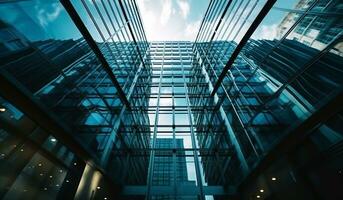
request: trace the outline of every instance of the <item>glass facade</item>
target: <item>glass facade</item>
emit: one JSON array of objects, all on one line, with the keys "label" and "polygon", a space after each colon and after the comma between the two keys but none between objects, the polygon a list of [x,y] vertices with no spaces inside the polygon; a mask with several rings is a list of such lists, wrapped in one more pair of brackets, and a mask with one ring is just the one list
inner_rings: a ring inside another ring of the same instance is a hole
[{"label": "glass facade", "polygon": [[[232,172],[224,177],[231,177],[226,184],[235,186],[239,184],[238,191],[243,193],[242,199],[268,198],[273,199],[305,199],[309,198],[338,199],[343,196],[337,187],[327,187],[340,180],[341,157],[337,155],[321,167],[320,172],[309,159],[318,159],[320,152],[328,147],[333,148],[341,142],[342,127],[332,126],[316,135],[312,132],[319,124],[333,120],[341,121],[340,112],[342,108],[336,100],[341,101],[342,83],[342,22],[341,15],[334,15],[342,11],[342,1],[303,1],[294,1],[292,6],[282,1],[211,1],[194,44],[193,74],[197,74],[191,82],[205,84],[201,88],[199,84],[193,89],[205,99],[201,101],[198,96],[193,100],[195,105],[203,106],[198,114],[200,119],[195,124],[210,127],[214,124],[218,127],[225,124],[230,139],[228,144],[234,150],[229,163],[222,167],[223,173]],[[275,34],[266,35],[268,23],[276,20],[281,22],[275,26]],[[323,142],[332,139],[330,145],[325,147],[321,144],[313,144],[313,137],[318,139],[323,136]],[[334,110],[329,114],[323,112],[329,107]],[[212,107],[218,114],[206,111]],[[209,175],[209,179],[215,182],[215,175]],[[304,173],[308,168],[312,173]],[[206,137],[208,143],[212,144],[211,140]],[[216,115],[222,116],[217,120]]]},{"label": "glass facade", "polygon": [[[190,79],[192,43],[188,42],[152,42],[150,48],[150,52],[152,68],[152,74],[151,78],[149,104],[148,110],[150,122],[151,136],[152,140],[151,142],[150,161],[148,177],[148,194],[152,196],[152,199],[197,199],[197,193],[193,194],[176,196],[175,190],[182,190],[186,187],[193,191],[199,183],[200,177],[196,175],[199,171],[199,162],[197,158],[198,152],[196,149],[194,132],[191,120],[189,100],[187,85]],[[168,191],[169,195],[158,195],[162,189]]]},{"label": "glass facade", "polygon": [[189,200],[256,199],[342,199],[343,175],[342,141],[343,37],[343,0],[264,0],[211,0],[194,41],[147,41],[136,0],[31,0],[27,1],[13,0],[0,2],[0,96],[0,199],[137,199],[158,200],[181,199]]},{"label": "glass facade", "polygon": [[[5,112],[1,114],[1,174],[2,184],[0,198],[9,199],[21,199],[26,196],[31,199],[64,198],[95,199],[108,198],[116,192],[110,190],[109,183],[117,185],[115,189],[122,184],[146,184],[147,158],[129,158],[122,152],[132,148],[148,148],[150,140],[148,113],[139,108],[148,106],[148,98],[132,98],[132,96],[149,93],[148,88],[140,84],[148,81],[151,69],[147,52],[149,45],[145,37],[138,10],[134,1],[119,2],[114,1],[15,1],[0,3],[0,9],[3,13],[0,18],[1,51],[1,105]],[[28,151],[25,159],[15,154]],[[69,170],[74,179],[67,179]],[[22,148],[28,142],[32,147]],[[73,181],[74,189],[68,186]],[[48,155],[44,151],[52,151]],[[134,176],[127,176],[130,172]],[[103,186],[103,181],[108,186]],[[34,187],[29,186],[33,183]]]}]

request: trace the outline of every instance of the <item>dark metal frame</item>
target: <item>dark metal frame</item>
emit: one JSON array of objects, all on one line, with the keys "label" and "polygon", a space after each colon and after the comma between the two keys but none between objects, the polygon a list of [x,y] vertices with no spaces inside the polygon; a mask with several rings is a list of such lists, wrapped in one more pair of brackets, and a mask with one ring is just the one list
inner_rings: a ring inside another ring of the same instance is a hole
[{"label": "dark metal frame", "polygon": [[103,69],[106,71],[110,78],[117,91],[119,97],[125,106],[129,109],[131,109],[130,103],[129,102],[124,92],[121,87],[112,71],[112,70],[109,64],[96,43],[80,17],[70,1],[68,0],[60,0],[60,1],[77,27],[90,47],[93,51],[99,60],[102,65]]},{"label": "dark metal frame", "polygon": [[217,82],[215,84],[211,93],[211,96],[214,96],[220,86],[228,71],[229,71],[237,57],[243,48],[244,46],[250,38],[264,18],[268,13],[273,6],[276,1],[277,0],[270,0],[266,2],[266,3],[250,26],[246,33],[236,47],[234,51],[231,55],[230,58],[224,67],[221,73],[218,78]]},{"label": "dark metal frame", "polygon": [[0,94],[6,99],[18,107],[22,111],[31,119],[37,123],[41,127],[45,130],[52,133],[59,140],[71,149],[75,154],[79,155],[82,159],[87,160],[89,165],[96,166],[103,172],[102,168],[96,165],[96,160],[94,160],[95,156],[92,156],[92,152],[88,151],[86,147],[82,146],[82,143],[77,141],[77,139],[73,137],[74,134],[66,127],[57,119],[52,115],[49,112],[46,108],[37,102],[28,91],[15,80],[5,71],[1,70],[0,73]]},{"label": "dark metal frame", "polygon": [[314,129],[334,115],[339,112],[343,110],[343,91],[341,90],[336,93],[335,97],[327,102],[322,102],[323,106],[320,108],[307,119],[302,122],[293,124],[292,128],[286,135],[272,150],[267,153],[259,163],[249,174],[239,186],[237,190],[241,191],[250,183],[254,181],[259,175],[263,174],[264,171],[281,156],[289,153],[295,149],[295,148],[309,137]]}]

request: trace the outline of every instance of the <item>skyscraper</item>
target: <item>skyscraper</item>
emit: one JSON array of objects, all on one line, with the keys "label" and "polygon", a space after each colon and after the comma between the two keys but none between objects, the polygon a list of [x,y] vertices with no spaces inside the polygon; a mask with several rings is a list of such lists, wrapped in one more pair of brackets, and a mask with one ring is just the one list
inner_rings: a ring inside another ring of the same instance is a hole
[{"label": "skyscraper", "polygon": [[[165,152],[158,152],[154,160],[154,165],[152,181],[152,185],[168,186],[176,183],[179,185],[187,186],[188,185],[195,185],[195,181],[189,181],[188,176],[187,165],[189,165],[187,161],[189,159],[182,150],[184,147],[184,139],[175,139],[175,146],[173,138],[156,138],[156,148],[163,149],[173,149],[174,147],[179,150],[179,151],[175,157],[168,155],[167,151]],[[155,199],[175,199],[174,195],[157,195],[152,198]],[[179,196],[178,199],[187,199],[189,200],[198,198],[196,197]]]},{"label": "skyscraper", "polygon": [[131,199],[161,200],[178,199],[342,199],[342,128],[343,83],[342,14],[343,2],[324,0],[265,1],[253,0],[210,0],[194,41],[148,41],[143,26],[141,14],[135,0],[25,1],[0,1],[0,98],[0,199]]},{"label": "skyscraper", "polygon": [[[278,26],[279,36],[282,37],[289,28],[296,22],[299,17],[303,17],[304,19],[296,23],[299,23],[293,32],[287,38],[299,41],[303,44],[319,50],[323,49],[328,43],[334,39],[334,37],[338,35],[340,31],[340,15],[338,14],[341,10],[340,6],[342,2],[338,1],[333,2],[327,1],[321,1],[315,4],[314,1],[308,0],[300,0],[294,7],[294,9],[309,13],[302,16],[302,12],[288,13],[282,21]],[[340,46],[340,51],[336,52],[342,52],[342,46]],[[326,17],[326,15],[330,15],[330,17]]]}]

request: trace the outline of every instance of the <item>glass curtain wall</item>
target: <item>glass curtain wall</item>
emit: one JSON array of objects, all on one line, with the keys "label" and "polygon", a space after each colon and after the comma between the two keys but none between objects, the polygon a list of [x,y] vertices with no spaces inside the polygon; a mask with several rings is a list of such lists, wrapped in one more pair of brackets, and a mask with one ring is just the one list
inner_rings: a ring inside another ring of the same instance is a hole
[{"label": "glass curtain wall", "polygon": [[230,198],[255,199],[335,198],[340,193],[342,130],[342,90],[343,85],[342,0],[211,0],[194,42],[180,41],[147,42],[138,8],[134,0],[29,0],[0,1],[0,198],[7,199],[165,199],[226,199]]},{"label": "glass curtain wall", "polygon": [[[187,86],[190,78],[192,42],[153,42],[151,44],[150,51],[152,67],[152,81],[150,86],[151,90],[148,111],[150,120],[151,138],[150,148],[151,148],[148,176],[147,195],[149,199],[196,199],[201,195],[196,192],[196,187],[201,187],[199,172],[199,166],[197,146],[195,140],[192,123]],[[195,191],[187,195],[182,195],[186,190]]]},{"label": "glass curtain wall", "polygon": [[[149,45],[146,39],[135,1],[85,1],[49,0],[47,1],[6,1],[0,3],[0,60],[1,122],[1,189],[0,198],[10,199],[23,198],[26,194],[35,199],[46,199],[48,193],[52,199],[66,197],[80,199],[97,198],[102,199],[114,194],[121,184],[146,184],[146,175],[142,172],[147,172],[149,158],[135,158],[127,155],[127,148],[148,148],[150,141],[149,119],[147,112],[139,108],[148,106],[148,98],[132,98],[132,96],[149,93],[149,88],[141,85],[148,82],[151,71],[148,52]],[[114,188],[105,194],[106,187],[101,185],[104,180]],[[130,172],[120,178],[117,174],[125,169]],[[74,187],[69,188],[67,184],[73,181]],[[67,176],[76,176],[72,181]],[[68,171],[76,173],[70,175]]]},{"label": "glass curtain wall", "polygon": [[[228,168],[238,168],[240,173],[229,175],[228,185],[235,185],[243,180],[277,144],[303,122],[319,111],[321,107],[339,96],[342,90],[342,71],[341,67],[342,59],[342,22],[340,13],[342,12],[342,1],[309,0],[291,1],[260,1],[248,0],[246,1],[211,1],[202,23],[193,48],[194,56],[193,74],[199,74],[199,78],[194,77],[191,82],[195,84],[207,84],[207,88],[199,90],[203,99],[194,98],[195,105],[203,105],[209,107],[215,107],[217,111],[208,112],[204,109],[198,114],[209,119],[214,118],[219,114],[225,123],[235,155],[229,163]],[[213,122],[205,118],[195,122],[197,126],[202,125],[211,126]],[[333,132],[327,131],[327,137],[332,137]]]}]

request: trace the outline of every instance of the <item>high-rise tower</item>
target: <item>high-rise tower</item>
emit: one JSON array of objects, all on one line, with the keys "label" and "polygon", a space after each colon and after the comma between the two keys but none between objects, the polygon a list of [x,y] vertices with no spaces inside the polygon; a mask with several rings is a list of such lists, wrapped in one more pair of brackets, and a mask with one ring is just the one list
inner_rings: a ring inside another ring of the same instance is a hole
[{"label": "high-rise tower", "polygon": [[343,143],[342,108],[343,96],[342,1],[318,0],[229,0],[210,0],[194,41],[148,41],[143,26],[141,14],[135,0],[57,0],[41,1],[4,0],[0,3],[0,199],[128,199],[165,200],[277,199],[342,199]]}]

